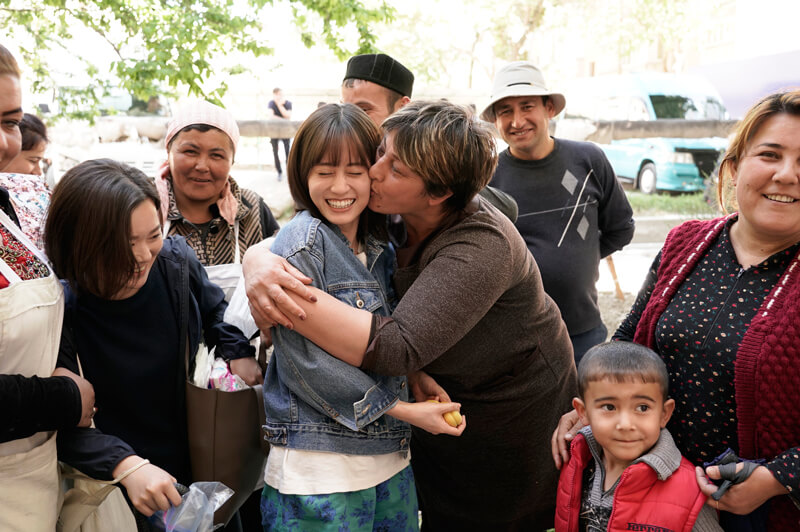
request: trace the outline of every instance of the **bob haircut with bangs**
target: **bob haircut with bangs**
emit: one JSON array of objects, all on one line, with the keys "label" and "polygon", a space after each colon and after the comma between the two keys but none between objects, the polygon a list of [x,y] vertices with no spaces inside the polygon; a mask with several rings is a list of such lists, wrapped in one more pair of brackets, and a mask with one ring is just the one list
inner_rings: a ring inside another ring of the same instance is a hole
[{"label": "bob haircut with bangs", "polygon": [[136,270],[136,262],[130,245],[131,217],[133,210],[145,201],[153,201],[161,221],[159,196],[152,181],[140,170],[109,159],[98,159],[83,162],[68,170],[54,188],[44,231],[45,250],[58,277],[69,282],[74,290],[87,292],[104,299],[110,299],[124,287]]},{"label": "bob haircut with bangs", "polygon": [[[377,127],[363,110],[352,104],[334,104],[326,104],[314,111],[300,126],[294,138],[287,162],[287,179],[297,211],[308,210],[311,215],[319,219],[326,220],[311,199],[308,184],[308,177],[313,167],[323,162],[339,166],[343,148],[348,148],[350,161],[362,164],[368,169],[374,164],[378,146],[381,140],[380,132]],[[379,238],[385,238],[386,226],[386,216],[373,212],[367,208],[360,215],[357,239],[365,240],[368,231]]]}]

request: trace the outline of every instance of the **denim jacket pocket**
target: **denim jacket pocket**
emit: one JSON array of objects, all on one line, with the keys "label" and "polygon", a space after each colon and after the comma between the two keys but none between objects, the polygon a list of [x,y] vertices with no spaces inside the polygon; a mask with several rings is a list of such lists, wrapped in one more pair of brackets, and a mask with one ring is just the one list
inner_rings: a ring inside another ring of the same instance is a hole
[{"label": "denim jacket pocket", "polygon": [[339,300],[347,303],[352,307],[373,312],[385,305],[386,303],[382,297],[380,288],[377,282],[355,282],[337,283],[331,284],[327,287],[330,294]]}]

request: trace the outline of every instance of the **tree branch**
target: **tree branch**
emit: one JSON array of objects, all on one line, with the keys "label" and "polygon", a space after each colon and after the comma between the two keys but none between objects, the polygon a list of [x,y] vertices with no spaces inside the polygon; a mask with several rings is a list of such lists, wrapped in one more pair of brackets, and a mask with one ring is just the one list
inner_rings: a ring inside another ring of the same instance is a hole
[{"label": "tree branch", "polygon": [[81,22],[86,26],[93,30],[97,34],[110,45],[120,59],[124,59],[117,45],[109,39],[105,33],[101,28],[97,27],[91,19],[84,19],[76,15],[75,14],[72,9],[64,7],[62,9],[75,19]]}]

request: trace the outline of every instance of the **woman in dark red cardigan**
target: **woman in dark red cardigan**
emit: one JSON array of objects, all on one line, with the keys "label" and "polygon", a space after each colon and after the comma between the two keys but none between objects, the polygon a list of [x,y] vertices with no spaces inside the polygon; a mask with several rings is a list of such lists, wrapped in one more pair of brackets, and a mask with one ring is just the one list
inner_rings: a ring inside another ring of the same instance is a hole
[{"label": "woman in dark red cardigan", "polygon": [[[721,166],[718,196],[724,206],[725,192],[732,190],[739,212],[716,220],[686,222],[670,232],[631,311],[612,338],[633,341],[651,347],[662,356],[670,373],[670,388],[677,407],[669,427],[682,454],[699,466],[731,447],[741,458],[765,460],[745,481],[731,487],[719,501],[709,498],[709,504],[722,511],[721,524],[742,522],[724,513],[745,515],[768,503],[760,513],[766,517],[767,530],[798,530],[800,522],[800,428],[800,288],[800,91],[771,94],[753,107],[741,122]],[[558,466],[568,458],[564,433],[569,440],[577,428],[568,428],[574,417],[567,413],[554,437],[554,458]],[[708,496],[718,488],[706,478],[720,479],[718,468],[698,469],[698,483]]]}]

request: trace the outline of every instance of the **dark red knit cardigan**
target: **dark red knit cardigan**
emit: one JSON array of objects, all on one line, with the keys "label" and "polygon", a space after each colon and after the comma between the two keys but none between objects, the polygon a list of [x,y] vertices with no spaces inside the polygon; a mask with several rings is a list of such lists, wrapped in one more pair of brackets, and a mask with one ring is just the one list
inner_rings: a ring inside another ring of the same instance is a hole
[{"label": "dark red knit cardigan", "polygon": [[[735,395],[737,408],[739,455],[744,458],[765,458],[769,460],[800,443],[800,252],[798,252],[766,298],[751,322],[738,348],[735,364]],[[647,305],[637,325],[633,341],[655,349],[655,332],[657,321],[683,282],[715,241],[728,220],[733,216],[704,221],[689,221],[675,228],[669,233],[662,249],[657,281]],[[771,500],[770,530],[800,530],[800,512],[786,496]]]}]

